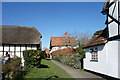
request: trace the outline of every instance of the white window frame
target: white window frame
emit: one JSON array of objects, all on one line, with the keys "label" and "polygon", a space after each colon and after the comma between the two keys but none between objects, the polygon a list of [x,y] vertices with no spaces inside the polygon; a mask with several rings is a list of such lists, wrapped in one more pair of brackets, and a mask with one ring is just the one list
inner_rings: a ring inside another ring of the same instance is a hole
[{"label": "white window frame", "polygon": [[98,62],[98,48],[97,47],[95,48],[90,49],[91,56],[91,60],[90,61]]}]

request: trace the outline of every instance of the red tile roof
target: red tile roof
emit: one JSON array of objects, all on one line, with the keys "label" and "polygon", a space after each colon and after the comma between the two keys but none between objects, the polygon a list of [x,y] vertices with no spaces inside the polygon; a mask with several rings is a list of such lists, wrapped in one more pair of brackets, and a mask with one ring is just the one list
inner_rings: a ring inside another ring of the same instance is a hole
[{"label": "red tile roof", "polygon": [[104,44],[107,42],[108,34],[108,27],[107,27],[96,37],[94,37],[82,48],[86,49],[84,48],[89,48],[90,47],[99,45]]},{"label": "red tile roof", "polygon": [[53,46],[65,46],[63,45],[72,46],[77,46],[77,42],[75,38],[76,37],[51,37],[51,41],[50,44],[51,48]]}]

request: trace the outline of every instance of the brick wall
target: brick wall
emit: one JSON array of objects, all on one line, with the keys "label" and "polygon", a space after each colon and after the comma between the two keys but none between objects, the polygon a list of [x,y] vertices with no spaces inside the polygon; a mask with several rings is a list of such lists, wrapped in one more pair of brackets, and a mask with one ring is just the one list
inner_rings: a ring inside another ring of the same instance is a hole
[{"label": "brick wall", "polygon": [[65,49],[57,50],[52,52],[52,55],[69,55],[77,51],[75,50],[77,49],[71,48],[67,48]]}]

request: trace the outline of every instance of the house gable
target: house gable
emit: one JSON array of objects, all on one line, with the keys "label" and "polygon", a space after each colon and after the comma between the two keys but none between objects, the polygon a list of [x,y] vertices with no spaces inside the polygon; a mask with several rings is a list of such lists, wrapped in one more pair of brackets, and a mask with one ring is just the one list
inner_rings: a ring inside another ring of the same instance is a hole
[{"label": "house gable", "polygon": [[108,27],[106,27],[98,36],[94,37],[92,37],[92,39],[83,47],[84,49],[87,48],[99,45],[105,44],[107,42],[108,36]]},{"label": "house gable", "polygon": [[120,35],[120,27],[119,29],[120,25],[120,20],[119,22],[120,16],[119,18],[120,14],[119,16],[120,12],[119,8],[120,10],[120,5],[118,4],[120,4],[119,0],[106,0],[106,3],[105,1],[104,6],[102,12],[103,14],[107,15],[106,18],[107,16],[106,23],[108,28],[109,34],[109,38],[115,37],[119,35]]}]

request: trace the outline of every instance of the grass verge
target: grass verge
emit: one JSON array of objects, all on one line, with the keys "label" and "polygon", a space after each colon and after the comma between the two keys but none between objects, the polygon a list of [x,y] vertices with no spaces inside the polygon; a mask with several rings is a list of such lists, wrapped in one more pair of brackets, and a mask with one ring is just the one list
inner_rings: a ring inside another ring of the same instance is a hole
[{"label": "grass verge", "polygon": [[30,70],[24,77],[24,79],[36,79],[40,80],[38,79],[42,80],[40,79],[45,80],[53,80],[53,79],[57,80],[55,79],[59,80],[63,79],[63,78],[67,80],[69,79],[70,80],[74,80],[69,74],[55,64],[49,60],[46,60],[42,59],[41,64],[42,64],[41,68],[37,68],[37,67],[30,68]]}]

